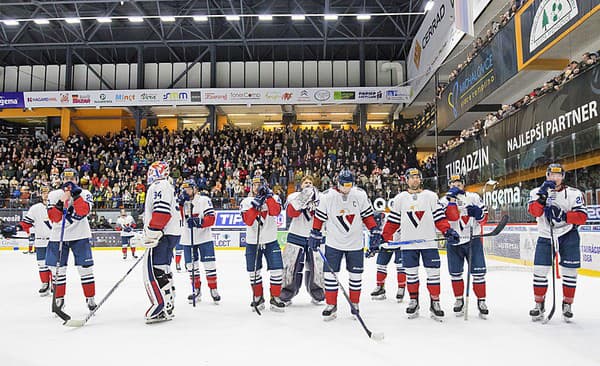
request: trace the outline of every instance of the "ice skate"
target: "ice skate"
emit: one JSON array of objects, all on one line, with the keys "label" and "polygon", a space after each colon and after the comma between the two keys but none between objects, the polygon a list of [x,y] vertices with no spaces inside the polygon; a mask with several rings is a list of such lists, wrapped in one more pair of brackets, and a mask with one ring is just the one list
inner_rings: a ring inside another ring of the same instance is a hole
[{"label": "ice skate", "polygon": [[406,313],[408,314],[408,318],[411,319],[417,318],[419,315],[419,304],[417,299],[411,299],[406,309]]},{"label": "ice skate", "polygon": [[384,294],[386,293],[385,289],[383,285],[377,285],[375,289],[371,292],[371,298],[374,300],[384,300],[386,299],[386,295]]},{"label": "ice skate", "polygon": [[403,300],[405,293],[405,287],[398,287],[397,293],[396,295],[396,299],[398,303],[404,302],[403,301]]},{"label": "ice skate", "polygon": [[285,303],[278,297],[271,297],[270,302],[270,307],[271,311],[280,312],[284,312],[285,310]]},{"label": "ice skate", "polygon": [[210,294],[212,298],[214,303],[218,304],[221,299],[221,298],[216,288],[214,289],[210,289]]},{"label": "ice skate", "polygon": [[49,295],[50,293],[50,284],[48,283],[43,283],[41,287],[38,292],[41,297],[44,297]]},{"label": "ice skate", "polygon": [[92,311],[96,309],[97,307],[97,303],[96,305],[94,297],[89,297],[87,298],[86,299],[86,303],[89,310]]},{"label": "ice skate", "polygon": [[460,317],[464,316],[464,299],[461,297],[457,298],[456,297],[455,305],[454,303],[453,310],[454,314],[458,317]]},{"label": "ice skate", "polygon": [[483,319],[487,319],[487,314],[488,316],[489,312],[485,299],[478,299],[477,304],[479,312],[479,317]]},{"label": "ice skate", "polygon": [[562,304],[562,310],[563,318],[565,322],[570,323],[573,317],[573,314],[571,310],[571,304],[564,302]]},{"label": "ice skate", "polygon": [[193,304],[194,300],[194,297],[196,302],[200,302],[201,292],[200,288],[196,288],[193,294],[188,295],[187,300],[188,298],[188,303]]},{"label": "ice skate", "polygon": [[265,301],[263,296],[254,296],[254,299],[250,305],[253,309],[251,310],[254,312],[257,310],[254,308],[258,308],[259,311],[261,311],[265,309]]},{"label": "ice skate", "polygon": [[541,321],[544,319],[544,315],[545,309],[544,302],[536,302],[534,309],[530,310],[529,314],[534,322]]},{"label": "ice skate", "polygon": [[443,321],[444,313],[444,312],[441,308],[439,300],[431,300],[430,308],[431,318],[434,320],[441,322]]},{"label": "ice skate", "polygon": [[329,321],[334,320],[337,316],[337,305],[332,305],[328,304],[325,308],[322,313],[323,319],[325,321]]}]

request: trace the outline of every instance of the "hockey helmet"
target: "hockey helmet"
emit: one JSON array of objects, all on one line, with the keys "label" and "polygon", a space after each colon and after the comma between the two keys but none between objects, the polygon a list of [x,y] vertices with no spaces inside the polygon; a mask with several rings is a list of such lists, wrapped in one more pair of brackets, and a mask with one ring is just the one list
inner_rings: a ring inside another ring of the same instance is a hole
[{"label": "hockey helmet", "polygon": [[63,181],[67,180],[70,181],[74,181],[78,182],[79,179],[77,170],[76,170],[72,168],[68,168],[64,169],[59,178]]},{"label": "hockey helmet", "polygon": [[157,180],[164,179],[168,178],[169,174],[169,166],[167,162],[163,161],[157,161],[152,163],[148,169],[147,176],[147,183],[150,184]]},{"label": "hockey helmet", "polygon": [[264,177],[260,174],[255,174],[253,178],[252,179],[252,184],[266,185],[266,181]]},{"label": "hockey helmet", "polygon": [[183,182],[181,186],[182,189],[191,188],[196,188],[197,186],[194,180],[192,179],[188,179]]},{"label": "hockey helmet", "polygon": [[451,174],[448,180],[448,186],[457,181],[459,181],[464,184],[466,183],[464,175],[460,174],[453,174],[452,176]]},{"label": "hockey helmet", "polygon": [[556,163],[552,163],[547,167],[546,174],[547,179],[551,173],[558,173],[562,174],[563,179],[565,176],[565,172],[564,167],[560,164]]},{"label": "hockey helmet", "polygon": [[422,174],[420,170],[416,168],[408,168],[405,172],[405,179],[407,180],[412,176],[418,176],[422,181]]},{"label": "hockey helmet", "polygon": [[342,169],[338,175],[338,186],[341,187],[351,188],[354,184],[355,180],[354,176],[350,170],[346,169],[343,170]]}]

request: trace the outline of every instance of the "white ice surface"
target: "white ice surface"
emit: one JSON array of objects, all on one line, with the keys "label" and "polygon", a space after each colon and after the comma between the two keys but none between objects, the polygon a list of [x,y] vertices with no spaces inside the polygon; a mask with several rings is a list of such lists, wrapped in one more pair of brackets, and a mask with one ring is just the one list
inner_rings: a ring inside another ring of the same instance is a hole
[{"label": "white ice surface", "polygon": [[[548,325],[531,322],[528,312],[532,305],[531,273],[499,271],[488,273],[488,304],[491,312],[487,321],[477,318],[474,298],[471,303],[471,319],[466,321],[451,314],[454,300],[445,264],[442,268],[442,304],[447,316],[442,324],[428,317],[428,298],[423,274],[421,274],[421,318],[408,320],[404,311],[406,303],[398,304],[391,298],[384,301],[372,301],[368,295],[374,286],[375,259],[365,261],[361,314],[370,330],[385,333],[385,341],[377,342],[368,339],[357,321],[352,318],[340,291],[338,319],[325,323],[320,316],[322,306],[311,305],[304,289],[283,315],[266,310],[261,317],[251,312],[249,279],[245,271],[243,251],[217,251],[217,266],[221,304],[217,306],[210,301],[204,279],[202,300],[195,309],[186,300],[190,287],[187,274],[175,273],[177,289],[176,318],[170,322],[146,325],[142,317],[149,303],[142,283],[141,265],[135,270],[82,329],[66,328],[50,311],[50,297],[42,298],[37,295],[39,284],[34,255],[25,255],[18,251],[0,251],[0,265],[2,276],[0,283],[0,366],[59,365],[198,365],[442,365],[599,365],[600,313],[600,279],[580,276],[573,310],[576,315],[572,324],[563,323],[560,310]],[[119,251],[94,251],[98,302],[134,262],[131,258],[123,262]],[[77,272],[70,263],[67,282],[66,312],[76,319],[84,318],[86,310]],[[395,294],[395,271],[390,263],[387,287],[390,298]]]}]

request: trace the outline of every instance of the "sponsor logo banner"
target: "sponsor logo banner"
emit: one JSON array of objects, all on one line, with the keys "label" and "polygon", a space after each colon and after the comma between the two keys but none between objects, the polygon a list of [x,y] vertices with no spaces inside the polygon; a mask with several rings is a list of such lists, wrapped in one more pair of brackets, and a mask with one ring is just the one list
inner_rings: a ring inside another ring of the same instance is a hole
[{"label": "sponsor logo banner", "polygon": [[175,89],[171,90],[159,89],[137,90],[95,91],[54,92],[26,92],[21,100],[24,101],[24,107],[38,108],[43,107],[101,106],[176,105],[190,105],[257,104],[319,104],[328,103],[339,104],[348,103],[352,104],[387,103],[397,104],[410,102],[412,92],[410,87],[365,87],[361,88],[346,88],[342,90],[333,88],[284,88],[242,89]]},{"label": "sponsor logo banner", "polygon": [[579,25],[579,22],[585,19],[600,9],[600,0],[536,0],[527,2],[516,14],[517,53],[519,70],[524,68],[562,38]]},{"label": "sponsor logo banner", "polygon": [[432,10],[428,11],[413,41],[407,60],[407,75],[414,95],[418,95],[433,75],[435,71],[442,63],[463,37],[464,33],[456,29],[454,19],[454,0],[439,0],[434,3]]},{"label": "sponsor logo banner", "polygon": [[[214,228],[220,229],[247,228],[242,218],[241,211],[235,210],[225,210],[221,211],[216,211],[216,220]],[[278,229],[282,229],[286,227],[286,215],[284,210],[280,214],[276,219]]]},{"label": "sponsor logo banner", "polygon": [[472,61],[458,74],[457,78],[448,84],[437,103],[438,116],[438,125],[441,130],[469,110],[489,95],[497,88],[517,73],[514,33],[514,20],[511,20],[492,40],[488,45],[484,47]]},{"label": "sponsor logo banner", "polygon": [[25,108],[25,102],[23,93],[19,92],[4,92],[0,94],[0,109],[9,108]]},{"label": "sponsor logo banner", "polygon": [[[584,154],[593,151],[597,145],[597,126],[600,121],[600,84],[600,68],[596,65],[563,86],[560,90],[549,93],[488,129],[485,135],[480,135],[478,139],[471,139],[457,147],[439,156],[439,178],[445,181],[450,174],[466,174],[468,184],[483,183],[491,177],[500,177],[536,167],[543,166],[574,154],[574,150],[578,154]],[[578,144],[573,151],[574,141]],[[575,140],[571,138],[575,133]]]}]

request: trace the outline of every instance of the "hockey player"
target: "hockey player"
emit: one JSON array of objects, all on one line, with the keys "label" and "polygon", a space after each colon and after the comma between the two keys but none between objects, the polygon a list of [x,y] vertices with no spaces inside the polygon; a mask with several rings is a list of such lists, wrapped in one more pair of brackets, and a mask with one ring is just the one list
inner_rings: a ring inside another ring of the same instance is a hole
[{"label": "hockey player", "polygon": [[284,271],[281,298],[287,305],[291,304],[291,299],[298,294],[303,280],[305,262],[306,260],[306,269],[305,284],[314,305],[322,302],[325,298],[323,286],[323,264],[319,254],[307,249],[307,242],[313,222],[314,213],[319,201],[319,191],[313,185],[313,180],[311,176],[305,176],[301,183],[301,191],[290,194],[286,204],[286,213],[291,219],[286,245],[283,250]]},{"label": "hockey player", "polygon": [[552,253],[551,239],[553,241],[560,258],[560,270],[562,274],[563,301],[562,308],[564,320],[569,321],[573,316],[571,307],[574,299],[577,277],[577,270],[580,266],[580,238],[577,228],[588,220],[582,191],[564,184],[565,171],[561,164],[549,164],[546,173],[546,181],[538,188],[533,189],[530,193],[528,212],[536,218],[538,229],[538,238],[535,250],[533,287],[535,302],[535,307],[530,311],[530,315],[535,322],[544,319],[545,306],[544,305],[548,284],[547,278],[555,253]]},{"label": "hockey player", "polygon": [[131,245],[131,239],[134,235],[133,231],[136,227],[135,221],[132,216],[126,213],[125,209],[121,209],[120,216],[117,220],[116,225],[116,230],[121,232],[120,233],[122,243],[122,247],[123,259],[127,259],[127,247],[130,247],[132,258],[138,258],[135,253],[136,247]]},{"label": "hockey player", "polygon": [[271,310],[283,312],[286,304],[280,299],[283,271],[283,264],[280,247],[277,241],[277,228],[276,219],[281,211],[280,198],[273,193],[262,176],[255,176],[252,180],[252,189],[249,196],[243,199],[240,205],[243,221],[247,225],[246,234],[246,248],[245,255],[247,268],[253,292],[253,300],[251,306],[260,310],[265,309],[264,301],[261,271],[262,267],[262,257],[264,254],[267,264],[267,268],[270,272],[270,300]]},{"label": "hockey player", "polygon": [[50,237],[52,226],[48,217],[47,207],[48,203],[49,187],[41,187],[41,195],[42,201],[31,206],[20,224],[24,231],[35,236],[34,240],[35,250],[39,274],[40,279],[42,283],[41,287],[38,292],[42,296],[47,296],[50,292],[50,285],[51,273],[46,263],[46,250]]},{"label": "hockey player", "polygon": [[[372,300],[382,300],[386,299],[385,282],[387,275],[387,267],[393,256],[396,269],[398,289],[397,288],[396,299],[399,303],[403,301],[406,287],[406,273],[402,263],[401,248],[392,250],[386,249],[378,250],[376,261],[377,268],[376,277],[376,288],[371,293]],[[374,215],[378,226],[383,227],[383,223],[385,215],[382,211],[381,213]],[[400,232],[398,229],[393,236],[393,240],[400,240]]]},{"label": "hockey player", "polygon": [[[438,200],[437,195],[433,192],[421,188],[422,176],[420,171],[414,167],[406,170],[405,174],[408,190],[400,193],[393,198],[393,207],[383,230],[383,241],[391,241],[402,222],[400,237],[402,241],[420,239],[431,240],[436,239],[436,229],[442,232],[447,239],[449,244],[457,243],[459,239],[459,234],[451,228],[445,216],[443,207]],[[402,257],[407,277],[407,286],[410,297],[410,303],[406,309],[409,319],[417,317],[419,308],[419,278],[418,273],[420,257],[427,273],[427,285],[430,295],[430,311],[433,318],[439,321],[445,315],[440,306],[439,298],[440,292],[440,258],[436,242],[430,242],[411,244],[402,246]]]},{"label": "hockey player", "polygon": [[[88,309],[93,311],[97,306],[94,299],[95,293],[95,283],[93,271],[93,260],[90,241],[92,235],[87,217],[93,204],[92,193],[78,186],[79,180],[77,170],[68,167],[61,174],[62,187],[49,193],[48,200],[47,212],[52,228],[46,254],[46,264],[52,271],[56,305],[61,310],[64,306],[64,299],[66,288],[66,274],[69,251],[73,253],[74,261],[79,273]],[[60,266],[57,271],[57,264],[60,260]],[[62,238],[62,249],[60,242]]]},{"label": "hockey player", "polygon": [[188,296],[188,300],[191,304],[195,296],[198,302],[200,298],[201,281],[199,263],[203,263],[206,274],[207,283],[210,290],[210,294],[214,302],[218,303],[221,299],[217,289],[217,277],[214,244],[210,227],[214,225],[216,217],[212,203],[209,197],[203,196],[197,193],[195,182],[192,180],[187,180],[181,185],[182,190],[179,205],[182,226],[180,243],[183,247],[186,269],[189,273],[195,290],[193,294]]},{"label": "hockey player", "polygon": [[163,161],[155,161],[148,169],[147,178],[148,188],[145,202],[144,223],[144,246],[148,248],[143,269],[145,285],[151,304],[145,315],[146,323],[151,323],[170,320],[174,317],[174,291],[173,278],[170,267],[173,249],[180,238],[179,215],[175,198],[174,187],[169,180],[169,165]]},{"label": "hockey player", "polygon": [[[325,257],[335,273],[339,273],[342,259],[345,256],[346,268],[349,273],[349,296],[352,304],[351,309],[352,314],[357,314],[359,310],[359,305],[364,258],[362,230],[364,224],[371,232],[371,242],[378,245],[381,240],[381,232],[378,227],[373,216],[374,211],[365,191],[354,186],[354,176],[349,170],[345,169],[338,174],[338,183],[336,188],[326,190],[322,195],[316,211],[308,242],[310,248],[317,251],[322,241],[322,235],[321,230],[323,223],[327,222],[327,241],[325,247]],[[325,321],[336,319],[337,309],[338,284],[333,273],[326,269],[324,276],[326,307],[321,314]]]},{"label": "hockey player", "polygon": [[[456,299],[453,310],[456,316],[464,316],[464,301],[463,297],[464,291],[463,273],[464,263],[468,258],[469,248],[471,252],[471,263],[467,264],[473,278],[473,290],[477,298],[478,309],[481,317],[485,318],[489,312],[485,301],[486,293],[486,285],[485,281],[486,265],[481,238],[475,238],[470,243],[468,239],[461,239],[459,243],[454,245],[447,245],[447,254],[448,268],[450,273],[454,295]],[[464,188],[465,180],[461,175],[451,175],[448,183],[449,189],[446,197],[442,198],[441,202],[445,209],[446,216],[452,228],[464,238],[468,238],[471,231],[476,234],[481,233],[481,226],[487,222],[488,215],[487,208],[478,194],[473,192],[465,192]]]}]

